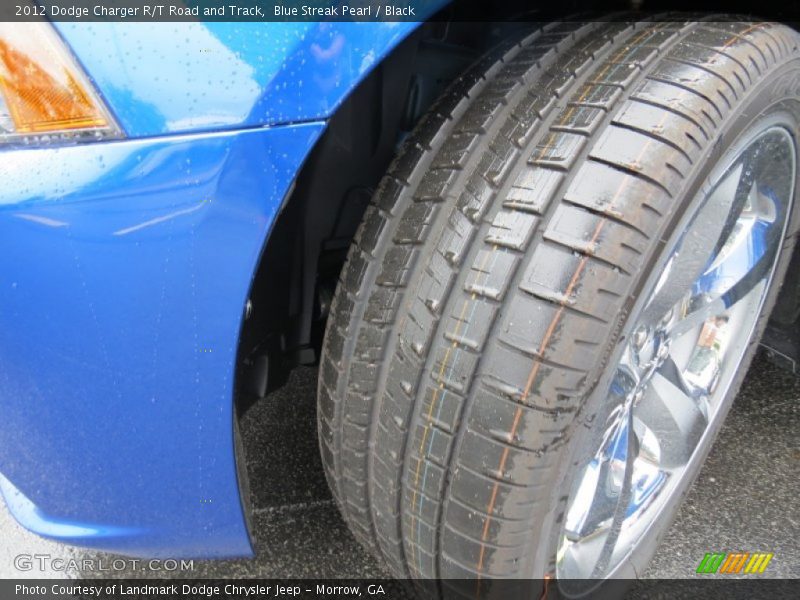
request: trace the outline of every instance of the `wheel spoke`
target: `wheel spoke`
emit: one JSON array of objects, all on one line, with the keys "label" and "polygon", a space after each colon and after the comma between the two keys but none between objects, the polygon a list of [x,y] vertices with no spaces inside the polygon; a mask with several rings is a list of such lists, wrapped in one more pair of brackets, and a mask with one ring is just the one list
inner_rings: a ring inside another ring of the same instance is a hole
[{"label": "wheel spoke", "polygon": [[576,499],[566,517],[565,529],[569,538],[574,541],[593,536],[607,527],[607,522],[613,515],[618,501],[628,453],[628,427],[631,399],[639,381],[635,369],[631,364],[633,358],[630,352],[626,352],[625,357],[618,368],[611,386],[605,413],[596,417],[605,423],[605,427],[594,429],[595,433],[590,442],[590,447],[599,448],[592,460],[586,466],[576,495]]},{"label": "wheel spoke", "polygon": [[697,307],[686,314],[675,318],[671,324],[666,328],[666,333],[673,341],[694,330],[699,332],[701,327],[708,321],[722,315],[726,311],[727,307],[724,298],[719,297],[715,299],[709,299],[705,302],[697,301]]},{"label": "wheel spoke", "polygon": [[[667,329],[667,335],[675,339],[694,329],[698,329],[706,322],[722,315],[731,306],[746,296],[768,276],[773,263],[771,250],[776,240],[769,239],[774,228],[769,227],[770,218],[774,219],[775,209],[774,201],[761,194],[753,185],[747,203],[734,227],[728,232],[728,236],[704,272],[694,283],[691,290],[672,312],[675,316]],[[759,202],[762,208],[754,208]]]},{"label": "wheel spoke", "polygon": [[585,469],[575,502],[567,516],[566,530],[569,537],[575,541],[595,535],[607,527],[608,521],[613,517],[620,493],[626,465],[628,436],[627,423],[628,417],[621,406],[609,417],[609,425],[605,431],[604,442],[597,454]]},{"label": "wheel spoke", "polygon": [[634,462],[638,454],[636,439],[634,431],[633,413],[632,406],[628,406],[625,411],[624,418],[624,425],[620,431],[620,446],[624,448],[624,469],[619,482],[619,493],[616,500],[611,521],[606,534],[606,538],[594,569],[592,576],[597,578],[606,571],[616,548],[627,515],[632,493],[632,488],[631,484],[634,471]]},{"label": "wheel spoke", "polygon": [[655,434],[658,441],[659,459],[659,466],[665,469],[671,469],[685,464],[708,423],[708,414],[707,397],[702,395],[690,395],[682,376],[670,360],[669,367],[659,370],[653,378],[650,386],[636,407],[636,418]]},{"label": "wheel spoke", "polygon": [[722,298],[728,307],[743,297],[760,281],[769,273],[773,263],[773,249],[779,238],[780,230],[772,226],[777,210],[777,202],[770,195],[760,190],[758,185],[753,185],[748,195],[746,204],[734,226],[700,278],[695,283],[692,291],[695,298]]},{"label": "wheel spoke", "polygon": [[739,164],[737,168],[731,170],[713,190],[690,224],[680,241],[677,249],[667,263],[652,296],[642,314],[642,321],[647,324],[655,325],[687,296],[695,283],[701,278],[709,263],[708,257],[713,256],[725,231],[730,228],[730,197],[736,195],[744,172],[743,164]]}]

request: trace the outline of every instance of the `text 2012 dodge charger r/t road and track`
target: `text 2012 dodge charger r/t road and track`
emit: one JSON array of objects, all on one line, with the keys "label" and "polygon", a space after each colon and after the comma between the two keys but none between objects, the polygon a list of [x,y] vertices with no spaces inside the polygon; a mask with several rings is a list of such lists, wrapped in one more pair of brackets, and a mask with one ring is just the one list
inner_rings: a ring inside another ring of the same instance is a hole
[{"label": "text 2012 dodge charger r/t road and track", "polygon": [[[153,4],[147,4],[140,6],[108,6],[101,4],[90,6],[63,5],[52,4],[48,6],[26,5],[17,5],[13,14],[18,17],[47,17],[53,19],[72,19],[76,20],[96,18],[125,20],[135,18],[154,19],[184,17],[227,17],[232,19],[251,18],[265,19],[265,14],[261,6],[250,6],[235,4],[225,4],[201,10],[200,6]],[[276,16],[279,16],[276,8]]]},{"label": "text 2012 dodge charger r/t road and track", "polygon": [[633,578],[645,568],[713,443],[759,342],[794,364],[800,292],[794,245],[800,226],[797,191],[800,120],[800,34],[787,24],[716,17],[497,22],[451,21],[443,1],[427,5],[420,21],[336,18],[263,22],[29,19],[0,24],[0,489],[10,512],[26,529],[60,542],[136,557],[182,559],[253,556],[247,476],[238,424],[245,410],[284,384],[289,371],[297,365],[319,365],[317,439],[332,496],[353,534],[394,577],[418,579],[417,590],[446,597],[448,586],[422,580],[469,580],[468,592],[481,596],[488,578],[524,578],[581,597],[609,578]]}]

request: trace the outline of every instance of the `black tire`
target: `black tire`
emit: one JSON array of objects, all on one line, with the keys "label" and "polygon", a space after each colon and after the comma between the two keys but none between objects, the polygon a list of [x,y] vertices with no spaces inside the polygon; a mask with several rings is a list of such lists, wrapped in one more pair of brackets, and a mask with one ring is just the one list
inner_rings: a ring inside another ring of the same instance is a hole
[{"label": "black tire", "polygon": [[[778,106],[796,117],[800,70],[797,33],[779,24],[711,22],[553,24],[486,58],[458,81],[419,126],[384,179],[365,216],[340,279],[326,333],[319,378],[319,438],[328,479],[340,509],[357,538],[381,557],[396,576],[422,578],[539,577],[552,574],[554,557],[553,529],[562,517],[571,446],[592,413],[585,404],[625,326],[625,317],[667,239],[712,165],[748,124]],[[775,280],[781,282],[797,227],[795,214]],[[639,569],[657,545],[657,534],[639,554]],[[776,284],[764,308],[767,314],[777,289]]]}]

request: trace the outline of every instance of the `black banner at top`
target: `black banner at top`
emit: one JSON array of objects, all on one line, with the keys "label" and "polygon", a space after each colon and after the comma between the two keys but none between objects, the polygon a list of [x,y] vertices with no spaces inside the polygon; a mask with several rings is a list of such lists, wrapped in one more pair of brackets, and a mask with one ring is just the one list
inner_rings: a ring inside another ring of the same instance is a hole
[{"label": "black banner at top", "polygon": [[555,3],[538,0],[503,0],[495,2],[472,0],[4,0],[0,4],[0,21],[20,22],[44,19],[60,22],[103,21],[116,22],[245,21],[260,22],[349,21],[357,22],[438,21],[541,21],[556,18],[580,18],[584,20],[613,20],[619,18],[629,19],[633,13],[649,14],[682,11],[731,15],[756,15],[766,19],[784,21],[800,21],[800,0],[781,2],[769,0],[762,2],[713,1],[613,0],[602,2],[583,0],[565,0]]}]

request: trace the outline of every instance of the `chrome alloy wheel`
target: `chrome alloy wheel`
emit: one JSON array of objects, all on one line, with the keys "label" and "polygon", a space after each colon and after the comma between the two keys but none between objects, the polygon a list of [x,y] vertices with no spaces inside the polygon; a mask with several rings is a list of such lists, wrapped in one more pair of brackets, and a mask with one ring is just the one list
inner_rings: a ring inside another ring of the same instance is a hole
[{"label": "chrome alloy wheel", "polygon": [[679,496],[690,480],[690,461],[711,443],[728,390],[742,362],[771,283],[794,196],[796,161],[795,142],[786,129],[774,120],[747,135],[712,171],[691,215],[668,246],[659,272],[651,276],[625,335],[614,353],[617,363],[602,388],[605,400],[590,426],[588,448],[579,462],[556,552],[558,579],[605,579],[635,549],[670,498]]}]

